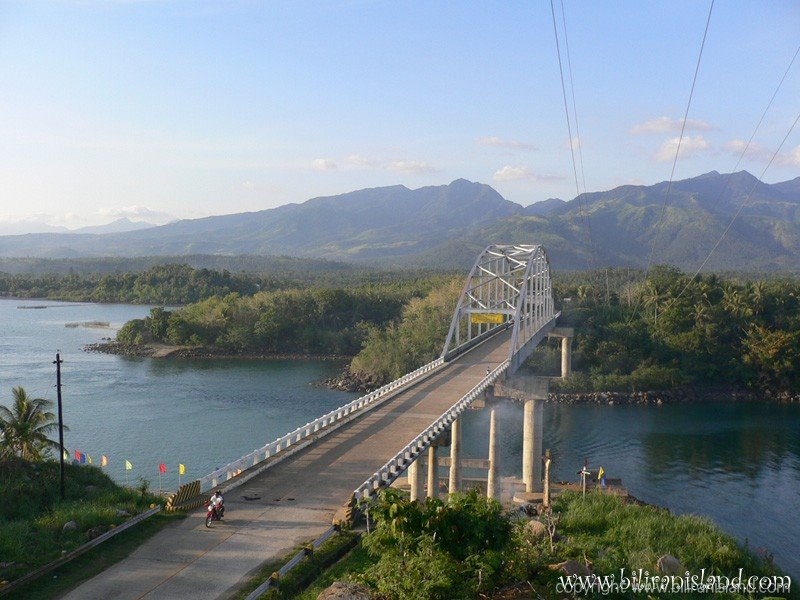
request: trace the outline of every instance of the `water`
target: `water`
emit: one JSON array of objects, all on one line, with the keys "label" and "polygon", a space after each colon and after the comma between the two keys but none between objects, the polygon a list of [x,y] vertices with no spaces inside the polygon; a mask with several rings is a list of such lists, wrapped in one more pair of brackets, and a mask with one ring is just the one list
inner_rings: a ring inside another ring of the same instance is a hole
[{"label": "water", "polygon": [[[553,456],[553,480],[578,481],[577,473],[587,457],[591,468],[603,467],[608,477],[622,478],[624,486],[641,500],[667,507],[677,514],[690,513],[706,515],[743,544],[746,539],[751,548],[766,547],[784,570],[795,577],[800,575],[800,405],[744,402],[711,403],[655,406],[579,406],[544,404],[544,448],[550,448]],[[510,401],[499,405],[501,473],[521,476],[522,430],[522,406]],[[465,456],[487,458],[488,411],[468,411],[465,420]]]},{"label": "water", "polygon": [[[64,417],[71,430],[64,435],[67,448],[87,453],[97,462],[104,453],[109,459],[108,474],[120,481],[135,482],[140,476],[159,486],[158,464],[164,462],[169,469],[162,485],[173,489],[177,483],[177,464],[186,464],[187,478],[199,477],[347,401],[356,396],[310,385],[336,371],[339,365],[314,361],[158,360],[129,358],[82,352],[81,346],[115,334],[113,330],[64,327],[66,322],[107,321],[116,326],[149,313],[147,306],[80,304],[0,299],[0,403],[10,404],[12,386],[22,385],[31,394],[55,400],[54,355],[59,348],[63,356]],[[593,467],[603,466],[609,477],[621,477],[625,486],[640,499],[667,507],[677,513],[704,513],[742,542],[747,539],[752,547],[766,546],[789,574],[800,576],[800,405],[741,403],[709,403],[638,407],[544,405],[544,447],[553,449],[555,480],[574,480],[585,456]],[[522,408],[509,401],[500,408],[502,472],[516,477],[521,474]],[[488,412],[468,411],[464,425],[465,455],[487,457]],[[47,305],[45,310],[19,310],[17,305]],[[124,460],[132,461],[133,471],[124,471]]]},{"label": "water", "polygon": [[[70,429],[65,434],[65,445],[72,454],[76,449],[91,456],[96,465],[102,455],[108,456],[107,472],[118,481],[134,483],[142,476],[159,488],[159,463],[165,463],[168,469],[163,482],[164,489],[177,487],[177,464],[186,465],[186,479],[198,478],[352,399],[356,395],[311,385],[336,372],[340,365],[322,361],[288,360],[265,361],[144,359],[83,352],[83,346],[115,335],[115,329],[128,320],[148,315],[150,306],[95,304],[69,304],[36,300],[0,299],[0,403],[11,405],[11,388],[20,385],[31,395],[56,401],[54,355],[61,350],[64,420]],[[108,321],[113,329],[67,328],[65,322]],[[44,309],[18,310],[19,305],[48,307]],[[129,472],[124,469],[126,459],[134,466]]]}]

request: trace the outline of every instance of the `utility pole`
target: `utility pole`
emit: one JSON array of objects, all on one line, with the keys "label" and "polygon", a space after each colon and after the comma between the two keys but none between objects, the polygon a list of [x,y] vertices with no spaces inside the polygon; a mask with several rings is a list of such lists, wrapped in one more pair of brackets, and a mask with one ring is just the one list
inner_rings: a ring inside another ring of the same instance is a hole
[{"label": "utility pole", "polygon": [[59,450],[60,472],[60,497],[63,502],[65,496],[65,476],[64,453],[63,424],[61,384],[61,369],[60,367],[63,362],[60,358],[60,353],[57,353],[54,363],[56,366],[56,373],[57,381],[56,386],[57,390],[58,412],[59,436]]}]

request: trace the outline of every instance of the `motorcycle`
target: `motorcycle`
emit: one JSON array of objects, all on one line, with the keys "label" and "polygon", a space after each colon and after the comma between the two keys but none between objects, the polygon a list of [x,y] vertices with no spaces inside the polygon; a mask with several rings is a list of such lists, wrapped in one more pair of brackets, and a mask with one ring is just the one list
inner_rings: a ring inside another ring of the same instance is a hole
[{"label": "motorcycle", "polygon": [[216,507],[209,502],[205,504],[206,510],[207,508],[207,513],[205,521],[205,526],[210,529],[212,521],[221,521],[224,515],[224,506],[220,506],[218,510]]}]

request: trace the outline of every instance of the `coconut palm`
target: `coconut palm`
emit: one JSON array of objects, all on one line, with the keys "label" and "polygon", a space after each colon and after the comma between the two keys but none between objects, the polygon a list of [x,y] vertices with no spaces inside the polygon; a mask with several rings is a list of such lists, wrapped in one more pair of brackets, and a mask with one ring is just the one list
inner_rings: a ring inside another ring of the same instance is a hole
[{"label": "coconut palm", "polygon": [[30,397],[21,386],[13,389],[13,405],[10,409],[5,406],[0,406],[0,456],[15,456],[27,460],[35,461],[42,460],[49,450],[59,448],[57,443],[48,438],[48,434],[57,430],[56,416],[49,410],[53,405],[52,401]]}]

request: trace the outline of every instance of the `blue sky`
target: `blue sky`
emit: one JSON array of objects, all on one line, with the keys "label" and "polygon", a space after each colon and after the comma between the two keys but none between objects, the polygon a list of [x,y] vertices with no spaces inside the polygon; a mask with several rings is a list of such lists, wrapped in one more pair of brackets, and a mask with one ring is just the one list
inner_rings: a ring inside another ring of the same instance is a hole
[{"label": "blue sky", "polygon": [[[101,223],[123,216],[153,221],[256,210],[357,189],[401,183],[410,187],[444,184],[461,177],[490,184],[508,199],[525,205],[551,197],[573,198],[575,193],[549,1],[449,2],[265,0],[261,1],[115,0],[0,1],[0,227],[33,230],[46,224],[73,227]],[[668,179],[709,5],[706,1],[600,2],[564,0],[587,190],[596,191],[631,182],[649,184]],[[795,1],[716,0],[676,179],[711,171],[729,172],[800,42],[800,4]],[[757,144],[741,166],[759,175],[800,109],[800,62],[798,58],[756,139]],[[800,176],[800,131],[794,132],[764,179],[777,182]],[[560,28],[560,0],[555,3]]]}]

